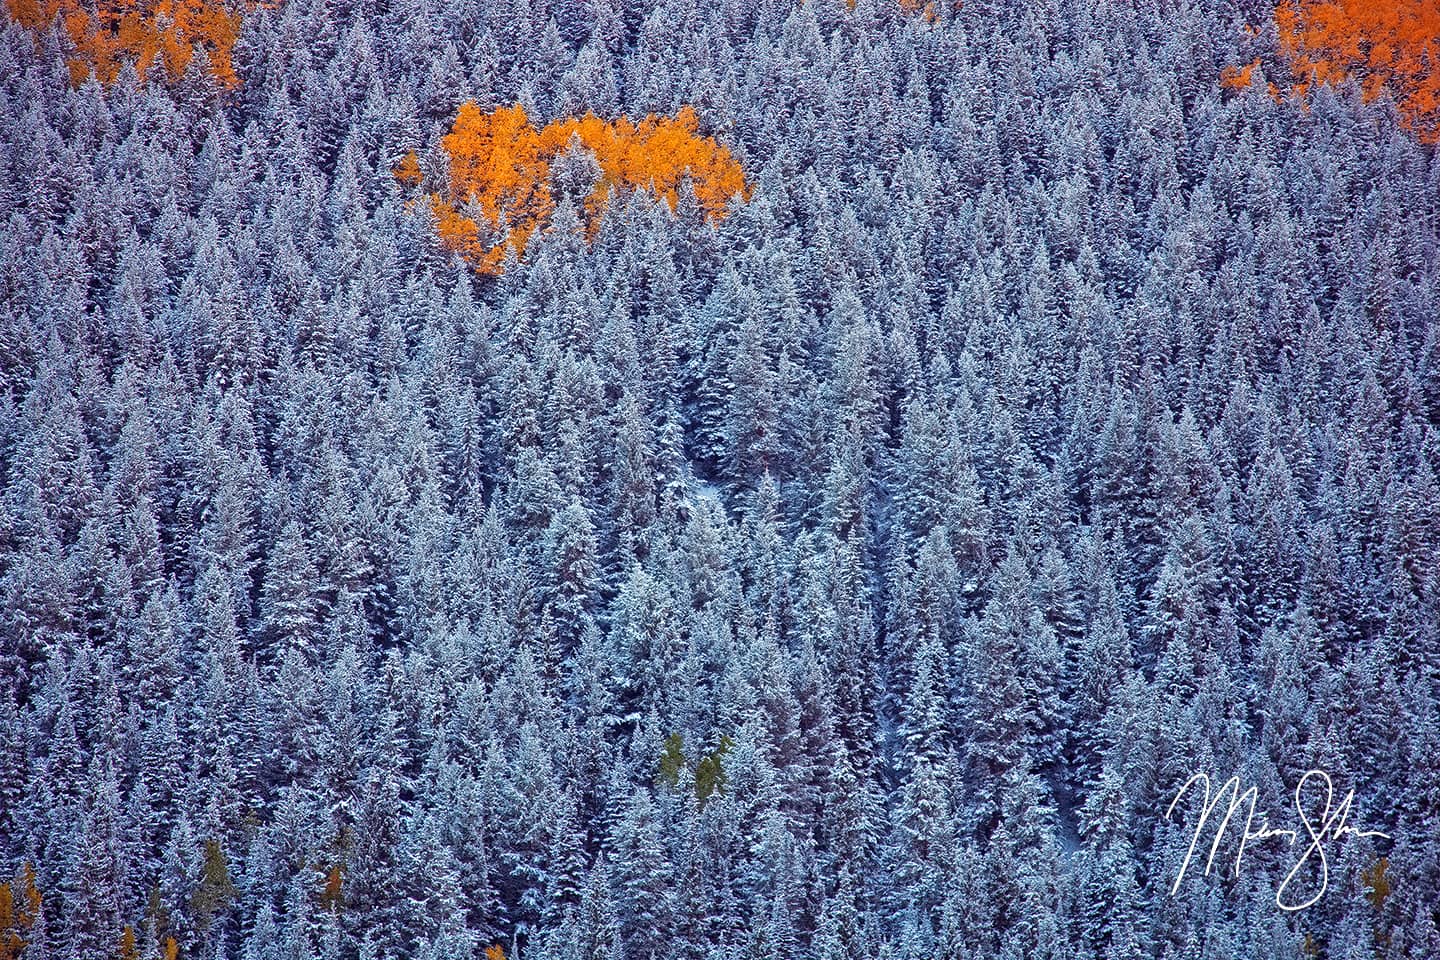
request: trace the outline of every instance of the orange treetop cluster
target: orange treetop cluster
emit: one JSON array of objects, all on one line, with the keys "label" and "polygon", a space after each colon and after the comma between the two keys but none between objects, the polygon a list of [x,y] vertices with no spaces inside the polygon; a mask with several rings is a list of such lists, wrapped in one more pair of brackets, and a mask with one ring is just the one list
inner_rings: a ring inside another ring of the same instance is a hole
[{"label": "orange treetop cluster", "polygon": [[33,30],[44,30],[58,16],[75,49],[67,64],[74,84],[87,80],[92,68],[100,82],[112,83],[124,63],[133,60],[142,78],[159,57],[170,79],[182,76],[199,46],[207,51],[213,74],[222,86],[233,88],[238,82],[230,59],[243,15],[223,0],[97,0],[93,7],[78,0],[5,0],[14,20]]},{"label": "orange treetop cluster", "polygon": [[[556,205],[551,163],[575,143],[591,153],[599,171],[580,211],[592,231],[612,191],[648,189],[675,207],[680,186],[688,178],[702,208],[712,219],[723,217],[728,199],[747,190],[742,170],[730,151],[712,138],[699,135],[695,112],[686,106],[673,118],[649,116],[637,123],[623,117],[607,122],[593,115],[560,119],[537,129],[521,106],[504,107],[485,113],[471,101],[461,106],[451,131],[440,143],[449,160],[445,186],[428,197],[444,245],[463,254],[481,273],[500,273],[508,243],[521,253],[534,230],[548,221]],[[396,178],[407,187],[417,186],[425,179],[413,152],[394,170]]]},{"label": "orange treetop cluster", "polygon": [[[899,0],[900,8],[907,13],[919,13],[927,22],[934,23],[940,18],[934,0]],[[960,0],[956,0],[954,5],[957,10],[962,6]],[[852,0],[851,1],[852,10],[854,5]]]},{"label": "orange treetop cluster", "polygon": [[[1425,142],[1440,142],[1440,3],[1435,0],[1283,0],[1274,13],[1280,50],[1292,73],[1291,92],[1302,97],[1318,84],[1334,84],[1353,77],[1368,101],[1388,90],[1395,99],[1406,126]],[[1255,62],[1243,68],[1228,68],[1222,76],[1221,84],[1234,90],[1248,85]]]},{"label": "orange treetop cluster", "polygon": [[[899,7],[906,13],[921,13],[927,22],[935,22],[939,16],[933,0],[898,0]],[[856,8],[856,0],[846,0],[848,8],[852,10]],[[954,7],[958,10],[961,6],[961,0],[955,0]]]}]

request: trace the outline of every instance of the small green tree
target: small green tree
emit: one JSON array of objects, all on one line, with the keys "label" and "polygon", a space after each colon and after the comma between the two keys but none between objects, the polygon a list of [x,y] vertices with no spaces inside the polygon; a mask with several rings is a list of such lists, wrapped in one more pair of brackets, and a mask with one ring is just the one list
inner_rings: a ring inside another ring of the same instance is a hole
[{"label": "small green tree", "polygon": [[725,788],[728,784],[728,775],[723,766],[723,758],[733,746],[733,741],[727,736],[722,735],[716,750],[705,756],[697,763],[695,773],[695,787],[696,795],[702,809],[710,798],[717,793],[723,795]]},{"label": "small green tree", "polygon": [[[702,756],[693,766],[694,788],[696,797],[702,809],[710,798],[716,794],[723,794],[728,782],[728,775],[723,766],[723,757],[734,745],[730,737],[722,735],[715,750]],[[677,732],[667,737],[659,762],[659,771],[656,782],[667,785],[673,789],[678,788],[681,774],[690,764],[686,756],[683,736]]]},{"label": "small green tree", "polygon": [[677,732],[671,734],[666,738],[663,751],[659,761],[659,771],[656,783],[663,783],[673,788],[678,786],[680,774],[688,762],[684,753],[684,742],[683,735]]},{"label": "small green tree", "polygon": [[148,934],[153,938],[153,942],[158,945],[162,944],[170,929],[170,913],[163,901],[160,885],[153,883],[149,891],[146,915],[148,926]]},{"label": "small green tree", "polygon": [[205,841],[204,863],[201,880],[192,897],[192,906],[201,932],[208,931],[216,913],[226,908],[236,892],[228,872],[228,861],[220,842],[214,839]]}]

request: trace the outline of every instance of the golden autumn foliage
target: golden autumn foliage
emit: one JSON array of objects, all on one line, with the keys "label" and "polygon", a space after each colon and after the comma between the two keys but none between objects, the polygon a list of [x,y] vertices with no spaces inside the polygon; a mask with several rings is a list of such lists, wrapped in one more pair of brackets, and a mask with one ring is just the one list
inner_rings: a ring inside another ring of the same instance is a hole
[{"label": "golden autumn foliage", "polygon": [[[559,119],[537,129],[520,105],[483,112],[471,101],[460,107],[451,131],[440,142],[448,162],[442,187],[427,197],[442,244],[466,257],[481,273],[500,273],[508,244],[521,253],[533,232],[547,223],[557,204],[554,174],[557,159],[578,149],[589,153],[595,168],[579,211],[593,232],[611,194],[646,189],[676,208],[682,184],[688,180],[704,212],[713,219],[723,218],[729,198],[747,192],[743,171],[726,146],[698,133],[698,119],[688,106],[672,118],[649,116],[637,122],[621,117],[609,122],[592,115]],[[394,169],[395,178],[409,189],[425,179],[412,151]]]},{"label": "golden autumn foliage", "polygon": [[1440,4],[1433,0],[1285,0],[1274,11],[1280,50],[1292,73],[1291,92],[1301,97],[1318,85],[1353,79],[1359,84],[1365,100],[1373,100],[1387,90],[1397,104],[1405,125],[1425,142],[1440,142]]},{"label": "golden autumn foliage", "polygon": [[93,72],[102,83],[112,83],[125,63],[132,62],[143,79],[159,59],[169,80],[183,76],[197,49],[205,49],[212,73],[222,87],[233,88],[238,82],[230,56],[243,18],[241,11],[222,0],[97,0],[93,5],[77,0],[5,0],[13,18],[22,25],[36,31],[44,30],[58,17],[75,50],[67,62],[72,82],[79,85]]},{"label": "golden autumn foliage", "polygon": [[412,188],[418,186],[423,180],[424,176],[419,164],[418,158],[414,150],[410,150],[393,171],[395,177],[405,188]]},{"label": "golden autumn foliage", "polygon": [[42,898],[36,886],[33,866],[27,861],[12,882],[0,883],[0,960],[15,960],[20,957],[28,943],[27,937],[40,912]]},{"label": "golden autumn foliage", "polygon": [[117,960],[139,960],[139,951],[133,926],[125,925],[122,930],[116,953]]}]

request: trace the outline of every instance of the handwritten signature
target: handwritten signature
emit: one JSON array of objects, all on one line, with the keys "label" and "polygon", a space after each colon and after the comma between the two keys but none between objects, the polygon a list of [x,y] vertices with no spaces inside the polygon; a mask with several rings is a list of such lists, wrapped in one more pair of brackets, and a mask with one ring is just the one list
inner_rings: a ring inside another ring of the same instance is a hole
[{"label": "handwritten signature", "polygon": [[[1277,906],[1283,911],[1300,911],[1318,902],[1328,888],[1329,866],[1325,845],[1327,840],[1337,841],[1344,836],[1391,838],[1378,830],[1364,830],[1348,824],[1354,799],[1354,789],[1348,791],[1337,805],[1332,780],[1324,770],[1311,769],[1302,776],[1294,791],[1294,805],[1308,842],[1302,854],[1277,888],[1275,897]],[[1239,776],[1233,776],[1222,784],[1212,797],[1212,782],[1208,774],[1196,773],[1181,786],[1164,815],[1168,822],[1182,798],[1195,786],[1203,786],[1204,795],[1187,853],[1171,889],[1171,896],[1176,895],[1195,855],[1197,845],[1208,822],[1228,793],[1229,802],[1216,828],[1205,866],[1205,875],[1209,875],[1226,831],[1235,815],[1248,802],[1248,808],[1234,861],[1234,875],[1239,878],[1247,843],[1278,838],[1285,839],[1292,848],[1302,839],[1300,830],[1270,827],[1268,813],[1261,811],[1257,825],[1258,788],[1253,785],[1242,791]],[[1318,864],[1319,887],[1308,899],[1298,903],[1286,895],[1307,864]],[[1308,785],[1316,783],[1324,802],[1318,821],[1308,814],[1304,800]]]}]

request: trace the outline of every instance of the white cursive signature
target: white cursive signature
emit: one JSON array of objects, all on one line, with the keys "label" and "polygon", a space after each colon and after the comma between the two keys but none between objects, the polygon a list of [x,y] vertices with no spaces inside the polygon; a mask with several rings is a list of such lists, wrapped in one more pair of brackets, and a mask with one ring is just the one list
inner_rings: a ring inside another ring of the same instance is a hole
[{"label": "white cursive signature", "polygon": [[[1337,840],[1344,836],[1391,838],[1384,832],[1360,829],[1347,824],[1354,799],[1354,789],[1348,791],[1338,805],[1334,805],[1334,789],[1330,776],[1322,770],[1312,769],[1303,775],[1294,790],[1294,805],[1309,842],[1300,858],[1286,875],[1276,891],[1276,904],[1283,911],[1298,911],[1313,905],[1322,897],[1328,885],[1328,861],[1324,844],[1327,838]],[[1302,838],[1298,830],[1270,827],[1268,815],[1261,812],[1256,826],[1258,790],[1254,785],[1241,792],[1239,776],[1232,776],[1213,795],[1209,774],[1196,773],[1183,784],[1167,809],[1165,817],[1168,821],[1182,797],[1196,784],[1204,785],[1204,797],[1188,850],[1171,890],[1172,897],[1176,894],[1195,854],[1195,850],[1205,826],[1228,791],[1229,803],[1216,829],[1206,862],[1205,874],[1209,875],[1226,830],[1236,811],[1248,800],[1248,810],[1234,861],[1234,875],[1239,876],[1247,842],[1281,837],[1292,847]],[[1317,857],[1320,879],[1318,888],[1307,901],[1296,903],[1287,901],[1286,892],[1302,869]],[[1303,800],[1307,786],[1313,781],[1321,785],[1325,802],[1317,825],[1307,813]]]}]

